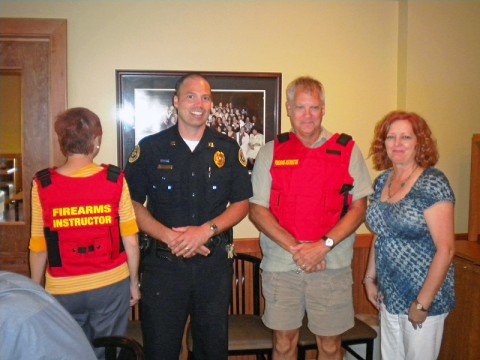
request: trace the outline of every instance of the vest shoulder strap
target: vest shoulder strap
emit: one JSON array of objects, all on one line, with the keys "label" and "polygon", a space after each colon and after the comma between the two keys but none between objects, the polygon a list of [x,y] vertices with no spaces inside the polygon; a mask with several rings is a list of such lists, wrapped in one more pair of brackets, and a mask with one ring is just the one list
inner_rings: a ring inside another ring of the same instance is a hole
[{"label": "vest shoulder strap", "polygon": [[48,168],[47,168],[37,172],[35,176],[39,180],[42,187],[43,188],[44,188],[52,184],[51,177],[50,169]]},{"label": "vest shoulder strap", "polygon": [[286,133],[282,133],[278,135],[277,134],[277,138],[279,142],[280,143],[281,143],[285,142],[289,140],[289,134],[287,131]]},{"label": "vest shoulder strap", "polygon": [[348,142],[352,140],[352,136],[349,135],[344,133],[341,133],[336,142],[339,144],[343,146],[347,146]]},{"label": "vest shoulder strap", "polygon": [[108,166],[107,173],[107,180],[111,181],[116,183],[121,173],[121,169],[117,166],[109,164]]}]

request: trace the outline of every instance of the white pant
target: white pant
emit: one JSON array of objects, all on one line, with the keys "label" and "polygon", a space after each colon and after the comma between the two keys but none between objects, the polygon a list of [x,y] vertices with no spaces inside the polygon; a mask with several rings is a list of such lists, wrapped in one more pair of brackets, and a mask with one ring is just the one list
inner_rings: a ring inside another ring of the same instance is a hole
[{"label": "white pant", "polygon": [[421,328],[414,329],[407,315],[396,315],[389,313],[382,305],[380,322],[381,334],[381,350],[382,360],[436,360],[439,354],[441,345],[445,319],[449,313],[434,316],[428,316],[423,324]]}]

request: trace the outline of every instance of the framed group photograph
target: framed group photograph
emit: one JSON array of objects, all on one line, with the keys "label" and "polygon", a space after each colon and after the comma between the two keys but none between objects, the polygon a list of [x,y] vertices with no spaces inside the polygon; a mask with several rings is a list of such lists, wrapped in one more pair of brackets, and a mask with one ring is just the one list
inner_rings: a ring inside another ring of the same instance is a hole
[{"label": "framed group photograph", "polygon": [[[214,72],[196,72],[208,79],[211,85],[212,93],[212,110],[206,125],[237,140],[247,159],[253,164],[257,151],[264,143],[274,139],[280,129],[281,73]],[[179,78],[191,71],[150,71],[116,70],[117,108],[118,150],[118,166],[124,167],[131,152],[142,138],[165,129],[176,124],[177,120],[177,112],[173,105],[173,98],[175,90],[175,85]]]}]

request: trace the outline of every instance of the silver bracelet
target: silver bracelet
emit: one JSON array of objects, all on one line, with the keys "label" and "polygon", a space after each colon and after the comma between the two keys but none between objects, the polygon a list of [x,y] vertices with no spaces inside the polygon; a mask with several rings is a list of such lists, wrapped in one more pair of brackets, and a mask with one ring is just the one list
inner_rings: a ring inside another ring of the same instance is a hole
[{"label": "silver bracelet", "polygon": [[363,280],[363,284],[366,284],[370,278],[371,282],[375,282],[376,280],[376,278],[369,275],[366,275]]}]

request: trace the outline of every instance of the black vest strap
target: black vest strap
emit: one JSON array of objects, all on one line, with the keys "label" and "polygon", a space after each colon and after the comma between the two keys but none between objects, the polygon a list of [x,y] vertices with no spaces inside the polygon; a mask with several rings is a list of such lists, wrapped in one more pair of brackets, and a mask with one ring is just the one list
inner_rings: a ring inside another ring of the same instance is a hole
[{"label": "black vest strap", "polygon": [[121,169],[117,166],[113,165],[109,164],[111,165],[108,165],[107,176],[107,180],[111,181],[112,182],[117,182],[119,177],[121,173]]},{"label": "black vest strap", "polygon": [[[347,184],[343,184],[340,193],[344,195],[344,198],[342,211],[340,217],[342,217],[347,213],[349,205],[348,204],[349,191],[353,190],[353,185]],[[342,132],[336,142],[341,145],[345,147],[352,140],[352,136],[349,135]]]},{"label": "black vest strap", "polygon": [[345,184],[343,184],[341,189],[340,192],[344,196],[342,212],[341,213],[340,218],[344,216],[347,213],[349,205],[348,202],[349,190],[350,192],[353,188],[353,185]]},{"label": "black vest strap", "polygon": [[[107,180],[116,183],[118,180],[121,173],[121,169],[117,166],[110,164],[108,165],[107,176]],[[125,249],[122,241],[119,238],[119,246],[117,252],[115,249],[118,247],[113,244],[112,248],[113,250],[111,256],[112,260],[118,257],[119,255],[125,251]],[[118,223],[118,227],[120,226]]]},{"label": "black vest strap", "polygon": [[40,182],[40,183],[43,189],[44,188],[52,184],[50,170],[47,168],[37,172],[36,175],[35,175]]},{"label": "black vest strap", "polygon": [[287,131],[286,133],[282,133],[278,135],[277,134],[277,138],[279,142],[280,143],[281,143],[285,142],[289,140],[289,134]]},{"label": "black vest strap", "polygon": [[347,146],[348,142],[352,140],[352,136],[348,135],[349,134],[342,133],[337,140],[337,143],[343,146]]},{"label": "black vest strap", "polygon": [[58,231],[52,231],[46,227],[44,229],[45,238],[47,243],[47,250],[49,265],[51,267],[62,267],[62,260],[60,255],[59,240]]}]

